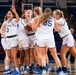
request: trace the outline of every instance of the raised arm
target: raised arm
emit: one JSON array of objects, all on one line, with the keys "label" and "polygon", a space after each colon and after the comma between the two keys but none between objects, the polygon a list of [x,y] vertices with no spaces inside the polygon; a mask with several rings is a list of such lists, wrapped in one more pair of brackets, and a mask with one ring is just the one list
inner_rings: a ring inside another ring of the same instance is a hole
[{"label": "raised arm", "polygon": [[19,19],[19,17],[16,11],[15,6],[11,6],[11,9],[13,13],[14,13],[16,17],[15,22],[18,23]]}]

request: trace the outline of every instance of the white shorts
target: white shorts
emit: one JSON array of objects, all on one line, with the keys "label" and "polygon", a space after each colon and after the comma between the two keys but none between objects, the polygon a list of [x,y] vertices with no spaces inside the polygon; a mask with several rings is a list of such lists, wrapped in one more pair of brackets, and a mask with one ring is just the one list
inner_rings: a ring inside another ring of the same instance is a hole
[{"label": "white shorts", "polygon": [[25,39],[29,39],[28,38],[27,34],[26,34],[22,32],[18,33],[18,40],[20,41]]},{"label": "white shorts", "polygon": [[18,42],[19,50],[23,50],[24,49],[25,50],[29,48],[29,40],[27,39],[22,39],[24,40],[19,40]]},{"label": "white shorts", "polygon": [[34,44],[35,36],[33,35],[29,36],[28,35],[29,40],[30,48],[34,48]]},{"label": "white shorts", "polygon": [[70,34],[66,36],[63,38],[63,41],[62,45],[65,45],[71,48],[72,47],[74,46],[74,39],[72,35],[73,34]]},{"label": "white shorts", "polygon": [[42,48],[46,47],[51,48],[55,48],[55,42],[54,38],[50,38],[46,39],[36,39],[34,43],[36,45]]},{"label": "white shorts", "polygon": [[5,51],[6,50],[11,50],[11,48],[13,48],[17,46],[18,44],[18,42],[17,37],[13,37],[11,38],[6,38],[6,41],[3,37],[1,40],[2,45]]}]

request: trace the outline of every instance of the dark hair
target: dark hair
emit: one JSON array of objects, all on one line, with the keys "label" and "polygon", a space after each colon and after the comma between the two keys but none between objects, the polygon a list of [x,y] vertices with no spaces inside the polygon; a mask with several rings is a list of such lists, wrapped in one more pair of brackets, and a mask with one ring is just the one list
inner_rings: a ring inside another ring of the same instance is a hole
[{"label": "dark hair", "polygon": [[23,14],[21,10],[20,9],[16,9],[16,11],[20,18],[21,18],[22,14]]},{"label": "dark hair", "polygon": [[10,9],[9,11],[13,14],[14,18],[16,17],[13,11]]}]

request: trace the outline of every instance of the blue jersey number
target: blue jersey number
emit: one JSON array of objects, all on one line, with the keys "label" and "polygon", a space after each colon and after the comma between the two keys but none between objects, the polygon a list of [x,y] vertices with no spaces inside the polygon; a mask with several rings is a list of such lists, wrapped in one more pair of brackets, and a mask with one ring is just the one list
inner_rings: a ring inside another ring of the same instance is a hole
[{"label": "blue jersey number", "polygon": [[47,26],[52,26],[52,20],[49,20],[45,23],[43,24],[46,26],[49,25]]},{"label": "blue jersey number", "polygon": [[8,33],[9,32],[9,28],[6,28],[6,32]]},{"label": "blue jersey number", "polygon": [[48,20],[48,26],[52,26],[52,20]]}]

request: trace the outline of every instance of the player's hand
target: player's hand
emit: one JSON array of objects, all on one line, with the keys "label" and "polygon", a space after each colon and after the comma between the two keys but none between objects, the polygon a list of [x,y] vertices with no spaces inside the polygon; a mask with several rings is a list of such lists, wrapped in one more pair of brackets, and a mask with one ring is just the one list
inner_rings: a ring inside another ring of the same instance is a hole
[{"label": "player's hand", "polygon": [[13,11],[15,14],[16,11],[15,6],[11,6],[12,13]]},{"label": "player's hand", "polygon": [[28,23],[25,19],[24,21],[28,26]]},{"label": "player's hand", "polygon": [[6,36],[4,36],[5,41],[6,43]]}]

